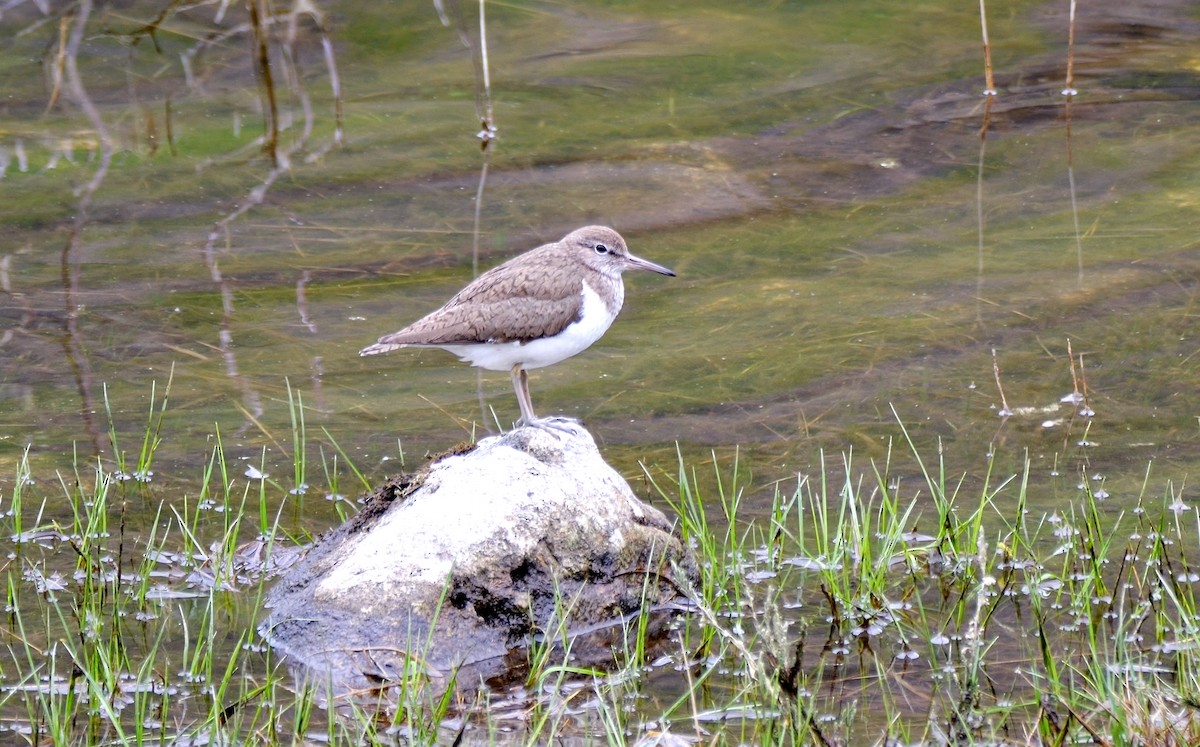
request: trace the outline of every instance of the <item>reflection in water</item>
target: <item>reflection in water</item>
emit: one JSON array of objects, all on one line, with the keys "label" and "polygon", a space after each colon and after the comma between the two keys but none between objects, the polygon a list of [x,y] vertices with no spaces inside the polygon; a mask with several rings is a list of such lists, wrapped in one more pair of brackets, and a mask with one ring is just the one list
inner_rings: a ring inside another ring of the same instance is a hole
[{"label": "reflection in water", "polygon": [[[196,59],[209,51],[222,49],[231,39],[251,35],[255,43],[254,61],[263,100],[263,111],[268,134],[257,141],[276,166],[287,166],[278,159],[288,157],[298,149],[294,146],[281,152],[279,148],[279,134],[292,125],[290,112],[279,110],[276,81],[272,71],[277,64],[281,64],[289,92],[298,98],[303,115],[304,129],[300,139],[306,140],[311,134],[314,117],[312,105],[298,68],[297,46],[301,35],[301,20],[307,18],[317,30],[333,100],[334,112],[334,132],[329,142],[308,156],[305,162],[312,162],[326,153],[332,147],[344,143],[343,98],[340,76],[325,14],[312,2],[297,3],[289,10],[276,14],[252,1],[248,5],[250,19],[207,35],[179,55],[187,88],[198,91],[203,91],[203,78],[196,73]],[[222,2],[212,22],[217,25],[223,23],[228,4]],[[281,44],[274,44],[275,38],[269,32],[280,25],[284,27]],[[240,129],[240,114],[235,113],[235,129]],[[272,57],[276,52],[282,61],[273,64]],[[156,24],[144,29],[148,34],[156,28]]]},{"label": "reflection in water", "polygon": [[1068,178],[1070,203],[1076,247],[1077,263],[1077,282],[1081,289],[1084,283],[1083,254],[1079,221],[1076,188],[1073,165],[1072,120],[1072,109],[1073,99],[1077,92],[1074,87],[1075,42],[1076,20],[1076,0],[1071,0],[1069,9],[1068,32],[1067,68],[1065,84],[1062,94],[1066,97],[1065,110],[1065,122]]},{"label": "reflection in water", "polygon": [[465,17],[458,0],[434,0],[434,4],[443,25],[449,27],[453,23],[462,44],[470,51],[475,79],[475,98],[476,114],[481,126],[477,136],[481,142],[481,149],[486,153],[498,132],[495,124],[493,103],[490,80],[489,58],[487,48],[487,37],[485,3],[479,3],[479,39],[478,44],[468,31]]},{"label": "reflection in water", "polygon": [[[304,269],[296,285],[296,306],[301,323],[308,332],[314,335],[318,334],[318,327],[311,314],[307,296],[307,287],[311,279],[311,270]],[[323,355],[314,355],[310,364],[310,377],[313,393],[313,405],[317,411],[324,413],[332,412],[325,398],[323,384],[324,368]]]},{"label": "reflection in water", "polygon": [[[472,279],[479,276],[479,255],[481,216],[484,192],[486,184],[490,161],[490,156],[494,148],[488,148],[490,140],[485,139],[483,143],[481,168],[475,198],[472,240]],[[483,370],[476,369],[476,391],[478,403],[480,410],[480,424],[491,432],[490,424],[494,421],[489,415],[484,392]],[[485,128],[484,132],[490,131]],[[493,126],[491,132],[495,131]]]},{"label": "reflection in water", "polygon": [[318,330],[316,323],[312,320],[309,309],[306,292],[306,287],[311,279],[311,272],[307,269],[302,271],[301,278],[297,281],[296,288],[296,304],[301,323],[310,333],[316,334]]},{"label": "reflection in water", "polygon": [[[480,139],[482,160],[474,204],[472,240],[472,278],[478,277],[482,209],[484,195],[492,154],[495,150],[494,142],[499,132],[495,124],[487,45],[486,15],[484,2],[479,4],[479,43],[468,30],[465,18],[459,0],[433,0],[443,26],[450,27],[452,22],[458,33],[460,41],[470,51],[474,73],[476,116],[480,123],[480,129],[476,136]],[[483,370],[476,370],[476,391],[480,414],[480,423],[491,432],[490,424],[495,420],[490,416],[484,393]]]},{"label": "reflection in water", "polygon": [[253,36],[255,52],[254,57],[256,74],[263,100],[263,108],[267,132],[264,139],[264,150],[273,164],[278,167],[282,164],[278,147],[280,129],[279,110],[275,92],[275,87],[268,38],[265,28],[264,9],[260,4],[260,0],[250,0],[247,4]]},{"label": "reflection in water", "polygon": [[[272,50],[267,29],[279,23],[279,17],[264,15],[256,2],[250,2],[250,23],[235,26],[228,34],[252,32],[256,45],[255,63],[259,78],[267,133],[257,139],[273,165],[269,172],[240,202],[237,207],[215,223],[207,238],[202,253],[211,279],[221,295],[222,307],[219,335],[219,346],[225,362],[225,373],[241,391],[246,420],[235,432],[239,435],[249,429],[265,413],[261,396],[250,379],[240,373],[234,349],[232,325],[234,313],[233,287],[221,272],[217,257],[217,241],[224,237],[227,248],[233,244],[230,227],[248,212],[262,204],[271,187],[292,169],[293,156],[307,149],[313,130],[315,114],[297,64],[296,46],[299,38],[301,16],[309,18],[319,30],[335,106],[335,126],[333,135],[306,157],[306,164],[318,160],[343,141],[340,82],[324,15],[311,3],[300,4],[285,14],[285,33],[278,50],[289,91],[299,103],[302,121],[301,130],[290,144],[280,144],[279,133],[293,125],[292,113],[279,111],[275,79],[272,73]],[[317,326],[309,320],[304,288],[310,278],[307,270],[297,284],[297,304],[303,324],[315,335]],[[319,358],[313,364],[313,379],[319,385],[323,366]],[[192,66],[187,64],[188,76],[192,80]]]},{"label": "reflection in water", "polygon": [[[201,36],[179,56],[188,88],[200,93],[205,77],[197,74],[196,57],[209,52],[223,52],[231,38],[251,36],[257,43],[255,49],[269,134],[255,142],[272,156],[274,167],[227,216],[217,222],[210,232],[204,250],[205,266],[223,301],[218,343],[225,360],[225,373],[242,390],[243,412],[252,420],[263,414],[262,399],[251,383],[240,374],[233,346],[234,289],[222,274],[217,261],[216,242],[223,236],[227,247],[233,244],[230,225],[263,201],[268,190],[289,169],[292,155],[308,148],[315,115],[301,75],[297,69],[297,49],[306,20],[312,24],[320,38],[335,109],[334,131],[330,139],[307,153],[306,162],[317,160],[343,140],[341,87],[324,14],[312,3],[301,3],[284,13],[251,4],[250,20]],[[79,70],[90,62],[88,55],[103,54],[103,49],[88,42],[115,36],[129,49],[150,38],[158,55],[164,53],[156,38],[177,11],[170,9],[132,31],[94,33],[93,0],[86,0],[61,13],[54,42],[48,47],[46,67],[51,90],[43,111],[48,113],[68,102],[84,114],[91,128],[84,138],[96,167],[87,182],[75,190],[76,203],[58,263],[63,309],[61,344],[78,393],[81,425],[97,455],[105,448],[104,430],[96,421],[95,375],[88,351],[88,328],[80,323],[83,309],[81,253],[85,247],[84,232],[91,220],[91,207],[116,152],[116,141],[84,84]],[[143,124],[147,155],[156,153],[164,137],[172,155],[177,154],[171,93],[166,93],[161,129],[148,106],[139,101],[132,53],[127,58],[129,104]],[[81,135],[62,136],[48,132],[42,137],[48,154],[42,172],[53,170],[64,162],[74,165]],[[28,172],[30,165],[23,138],[16,137],[8,148],[0,149],[0,179],[14,164],[18,173]],[[276,86],[284,86],[288,94],[277,100],[297,102],[303,121],[302,132],[285,146],[278,142],[279,133],[292,126],[293,112],[276,104]],[[28,302],[11,305],[24,309],[18,331],[31,327],[36,314]],[[8,275],[12,254],[3,258],[3,292],[14,298]],[[220,24],[226,8],[223,3],[212,23]],[[5,330],[0,345],[12,339],[14,330]],[[37,4],[41,13],[50,14],[50,8]],[[323,364],[317,360],[313,370],[319,372]],[[224,70],[225,65],[212,65],[213,70]],[[315,334],[315,324],[304,322]]]},{"label": "reflection in water", "polygon": [[[80,414],[84,430],[91,442],[94,456],[102,452],[101,432],[94,420],[94,414],[97,410],[92,390],[93,380],[92,371],[86,351],[81,342],[78,327],[78,294],[79,276],[75,250],[77,242],[79,225],[78,220],[61,255],[62,277],[65,305],[63,346],[66,358],[74,377],[80,398]],[[81,209],[79,216],[84,215]]]},{"label": "reflection in water", "polygon": [[[234,312],[233,291],[230,284],[221,273],[215,254],[215,241],[227,228],[228,222],[212,231],[204,249],[204,259],[212,281],[216,286],[222,299],[222,315],[219,325],[219,345],[225,364],[225,374],[241,389],[242,401],[248,416],[244,423],[235,431],[235,435],[242,435],[264,412],[260,396],[249,379],[240,374],[233,346],[232,321]],[[226,218],[225,221],[230,221],[240,213],[240,209]],[[271,172],[279,171],[278,167]]]},{"label": "reflection in water", "polygon": [[[330,414],[322,424],[366,470],[383,471],[382,417],[362,404],[388,387],[345,359],[372,300],[358,282],[321,284],[333,267],[363,279],[379,270],[409,276],[447,263],[428,246],[399,257],[378,232],[466,223],[458,195],[477,179],[472,255],[480,265],[482,236],[526,231],[586,205],[660,241],[693,271],[684,290],[644,302],[593,370],[622,389],[622,403],[593,411],[609,457],[626,471],[671,469],[676,459],[719,461],[739,443],[755,474],[746,502],[769,524],[761,484],[785,473],[824,476],[823,448],[891,459],[884,442],[900,419],[969,489],[1023,459],[1030,465],[1029,509],[1074,510],[1076,484],[1158,460],[1149,490],[1195,462],[1195,384],[1193,208],[1195,147],[1189,21],[1156,28],[1154,13],[1133,28],[1123,14],[1100,29],[1128,29],[1125,40],[1080,31],[1081,53],[1104,63],[1079,102],[1065,97],[1068,196],[1062,190],[1058,49],[1023,48],[1000,99],[959,76],[979,59],[973,17],[940,16],[926,65],[901,65],[892,22],[875,55],[863,53],[871,30],[859,13],[799,58],[794,30],[828,33],[789,17],[776,37],[690,7],[662,26],[663,6],[641,19],[633,3],[595,17],[579,3],[538,5],[494,52],[515,106],[505,108],[505,153],[497,152],[480,44],[468,44],[478,71],[480,162],[470,133],[453,142],[446,120],[468,121],[464,52],[406,28],[403,38],[356,18],[338,45],[363,67],[342,69],[354,91],[357,149],[303,169],[341,141],[340,83],[323,17],[311,8],[217,30],[210,14],[248,12],[217,0],[168,43],[191,48],[183,58],[191,89],[174,91],[181,158],[142,158],[160,136],[173,143],[171,102],[131,106],[122,97],[122,64],[102,64],[149,48],[91,49],[105,6],[95,4],[79,68],[116,141],[132,126],[149,138],[141,152],[118,153],[89,213],[90,192],[60,194],[108,166],[69,89],[67,51],[83,22],[40,19],[47,67],[61,59],[61,104],[73,121],[7,127],[0,165],[3,186],[47,196],[21,217],[12,198],[8,213],[20,234],[0,251],[4,412],[23,406],[21,439],[54,416],[69,422],[34,445],[45,452],[64,447],[92,415],[101,382],[126,378],[128,403],[175,354],[193,356],[177,428],[264,414],[264,432],[280,423],[267,384],[310,361],[305,401]],[[353,224],[301,272],[275,259],[285,250],[250,237],[249,217],[272,210]],[[1075,219],[1077,260],[1083,264],[1078,209],[1104,217],[1106,233],[1089,236],[1089,295],[1071,287],[1069,257],[1057,250],[1067,207]],[[268,59],[278,108],[275,134],[235,151],[267,127],[243,103],[269,108],[250,80],[254,33],[271,40]],[[324,101],[289,46],[311,22],[321,27],[300,52],[324,57],[339,122],[330,140]],[[445,438],[446,424],[479,411],[471,401],[442,415],[397,411],[421,449]],[[832,703],[866,704],[868,686],[840,673],[827,679]],[[53,326],[52,355],[20,348],[39,323]],[[76,377],[65,385],[67,418],[61,418],[62,382],[36,380],[47,369],[65,374],[59,337]],[[1115,172],[1111,193],[1096,188],[1099,165],[1074,174],[1074,152]],[[852,669],[856,642],[840,633],[823,648]],[[198,442],[177,438],[185,479],[195,476]],[[886,489],[927,498],[907,481],[917,468],[904,464]],[[824,613],[797,593],[795,620],[822,622]],[[310,501],[294,513],[303,530],[324,528]],[[188,349],[219,336],[224,365]],[[98,324],[102,294],[122,325],[115,333]],[[998,49],[1019,17],[994,20]],[[45,92],[24,93],[34,118],[44,109]],[[240,352],[265,337],[272,347],[263,357]],[[129,81],[165,86],[130,64]],[[1066,391],[1078,415],[1050,410]],[[513,17],[493,6],[493,34]],[[145,184],[161,177],[165,190],[147,200]],[[170,628],[162,650],[174,653],[180,636]],[[588,386],[580,376],[565,389],[564,400]],[[159,259],[156,246],[192,247]],[[193,482],[155,497],[193,494]],[[218,221],[248,191],[247,207]],[[254,595],[222,595],[234,608]],[[240,630],[232,615],[213,630]],[[1105,415],[1089,433],[1092,405]],[[1056,354],[1065,338],[1071,371]],[[42,261],[50,278],[28,280]],[[977,150],[975,185],[969,176],[971,150]],[[989,349],[997,390],[986,381]],[[230,145],[228,122],[245,134]],[[19,453],[0,439],[0,458]],[[977,263],[964,249],[977,236]],[[567,8],[550,26],[540,17]]]},{"label": "reflection in water", "polygon": [[[94,421],[94,414],[97,410],[92,390],[93,382],[92,369],[78,329],[79,262],[78,251],[82,234],[95,193],[106,177],[114,151],[114,143],[100,114],[84,88],[78,69],[78,54],[92,7],[90,0],[84,0],[79,4],[73,27],[67,32],[71,17],[62,17],[60,42],[65,37],[66,45],[60,44],[56,66],[55,88],[47,108],[53,107],[58,97],[59,83],[65,83],[69,97],[82,110],[94,129],[99,142],[100,160],[92,178],[75,192],[78,199],[74,219],[61,255],[61,267],[65,309],[63,346],[75,379],[81,402],[81,418],[95,454],[102,453],[101,430]],[[58,78],[57,71],[63,71],[62,80]]]},{"label": "reflection in water", "polygon": [[1077,260],[1077,281],[1080,288],[1084,287],[1084,266],[1082,245],[1073,161],[1072,118],[1073,89],[1069,87],[1063,92],[1066,97],[1065,110],[1065,124],[1068,186]]},{"label": "reflection in water", "polygon": [[[975,303],[976,323],[982,325],[984,321],[983,307],[984,289],[984,228],[985,224],[983,195],[984,173],[987,140],[991,119],[991,111],[997,95],[990,85],[984,94],[985,100],[982,123],[979,130],[979,147],[977,163],[976,184],[977,259],[976,294]],[[988,66],[988,75],[990,80],[991,72],[989,59]]]},{"label": "reflection in water", "polygon": [[1002,419],[1006,419],[1014,414],[1012,409],[1009,406],[1003,388],[998,358],[996,349],[992,347],[991,352],[993,373],[998,392],[1001,402],[1001,408],[997,413]]},{"label": "reflection in water", "polygon": [[14,157],[17,162],[17,170],[21,173],[26,173],[28,170],[28,156],[24,146],[23,138],[16,138],[13,144],[13,151],[11,155],[7,147],[0,145],[0,179],[4,178]]},{"label": "reflection in water", "polygon": [[[8,297],[12,308],[20,308],[20,316],[15,330],[23,332],[29,329],[36,317],[36,313],[33,308],[27,295],[23,293],[15,293],[12,288],[10,270],[13,254],[5,254],[0,260],[0,291]],[[5,329],[0,335],[0,348],[11,341],[14,335],[14,329]]]}]

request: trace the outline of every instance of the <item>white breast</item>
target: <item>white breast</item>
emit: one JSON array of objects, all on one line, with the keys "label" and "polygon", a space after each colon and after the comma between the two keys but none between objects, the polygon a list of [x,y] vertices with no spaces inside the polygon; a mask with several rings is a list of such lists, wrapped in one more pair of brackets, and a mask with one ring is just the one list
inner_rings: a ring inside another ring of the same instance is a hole
[{"label": "white breast", "polygon": [[[486,343],[467,345],[447,345],[441,347],[474,366],[495,371],[508,371],[519,362],[528,370],[548,366],[580,353],[591,345],[603,335],[615,319],[616,313],[611,311],[600,297],[585,281],[582,285],[583,312],[580,320],[569,325],[558,335],[526,342]],[[623,286],[619,281],[616,290],[616,310],[619,311],[623,297]]]}]

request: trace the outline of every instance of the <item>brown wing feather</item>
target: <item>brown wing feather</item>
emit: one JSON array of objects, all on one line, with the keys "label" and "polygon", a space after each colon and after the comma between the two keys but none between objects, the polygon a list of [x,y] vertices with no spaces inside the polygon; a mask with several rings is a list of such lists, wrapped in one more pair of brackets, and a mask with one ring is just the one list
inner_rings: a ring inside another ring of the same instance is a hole
[{"label": "brown wing feather", "polygon": [[546,245],[522,255],[486,272],[464,288],[442,307],[400,331],[380,338],[379,345],[434,345],[470,343],[527,341],[556,334],[579,318],[582,288],[580,276],[571,272],[572,263],[554,260],[551,253],[555,245]]}]

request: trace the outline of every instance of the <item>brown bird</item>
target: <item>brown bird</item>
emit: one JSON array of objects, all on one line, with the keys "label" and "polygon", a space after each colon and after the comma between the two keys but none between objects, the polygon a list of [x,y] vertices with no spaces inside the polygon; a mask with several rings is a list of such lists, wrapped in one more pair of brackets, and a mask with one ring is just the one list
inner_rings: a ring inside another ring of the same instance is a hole
[{"label": "brown bird", "polygon": [[554,423],[536,418],[529,393],[527,370],[551,365],[585,350],[605,333],[620,311],[624,297],[622,273],[629,269],[642,269],[673,277],[674,271],[630,254],[622,237],[609,227],[589,226],[573,231],[558,242],[546,244],[513,258],[479,276],[437,310],[397,332],[386,335],[360,352],[363,357],[410,346],[443,348],[476,367],[510,373],[522,415],[517,425],[555,428]]}]

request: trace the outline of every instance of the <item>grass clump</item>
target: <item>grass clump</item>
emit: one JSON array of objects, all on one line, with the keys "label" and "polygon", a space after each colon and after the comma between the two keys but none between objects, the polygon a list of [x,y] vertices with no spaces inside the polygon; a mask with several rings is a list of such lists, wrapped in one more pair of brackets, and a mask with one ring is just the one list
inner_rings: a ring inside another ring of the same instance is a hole
[{"label": "grass clump", "polygon": [[[40,495],[26,455],[19,464],[7,495],[0,496],[0,532],[9,548],[3,561],[5,604],[0,630],[0,742],[63,745],[172,743],[260,737],[271,743],[302,737],[313,725],[318,699],[311,689],[295,688],[255,631],[276,538],[291,541],[278,527],[287,493],[265,479],[237,479],[218,436],[213,437],[196,493],[179,496],[171,490],[159,491],[152,468],[168,398],[152,393],[150,415],[137,449],[124,450],[110,409],[109,459],[76,458],[69,472],[59,475],[52,493]],[[328,735],[348,742],[362,735],[354,722],[329,720]],[[251,528],[242,520],[257,508],[259,523]]]},{"label": "grass clump", "polygon": [[[690,692],[689,736],[721,743],[904,744],[1191,744],[1197,737],[1194,588],[1200,577],[1189,563],[1200,543],[1200,519],[1172,492],[1153,508],[1140,499],[1135,510],[1113,514],[1089,488],[1052,515],[1032,517],[1027,497],[1036,487],[1027,459],[1023,473],[994,482],[987,467],[969,493],[938,464],[932,470],[900,427],[910,457],[903,461],[890,451],[882,463],[859,469],[850,453],[831,466],[823,455],[816,471],[798,476],[793,492],[776,491],[766,512],[747,519],[728,510],[744,501],[719,484],[714,501],[701,499],[695,473],[681,470],[670,482],[656,477],[656,488],[680,516],[681,531],[703,559],[705,583],[689,592],[699,610],[680,637],[696,646],[685,661],[702,686]],[[902,486],[914,478],[922,488],[902,498]]]},{"label": "grass clump", "polygon": [[461,740],[533,744],[562,739],[591,744],[666,743],[675,738],[712,744],[1025,744],[1186,745],[1200,740],[1196,549],[1200,544],[1200,516],[1173,484],[1153,500],[1149,472],[1134,508],[1113,512],[1088,486],[1047,516],[1031,514],[1029,496],[1042,487],[1029,469],[995,481],[988,466],[973,480],[948,478],[941,457],[931,465],[901,427],[903,448],[863,468],[852,453],[820,459],[814,469],[763,499],[747,491],[748,473],[738,459],[707,473],[681,460],[670,474],[646,467],[654,492],[676,512],[679,532],[701,561],[700,583],[664,568],[691,605],[665,639],[652,639],[649,611],[625,619],[613,669],[572,663],[569,597],[530,642],[527,677],[504,691],[413,675],[369,693],[334,692],[317,679],[296,679],[260,639],[261,599],[276,553],[303,540],[281,530],[285,508],[303,500],[313,475],[322,475],[332,496],[343,471],[367,485],[334,441],[317,445],[320,469],[303,463],[311,447],[300,392],[291,392],[293,464],[284,484],[270,480],[265,463],[234,468],[215,434],[193,491],[161,493],[153,469],[167,397],[155,394],[137,447],[125,452],[112,424],[108,460],[78,458],[45,495],[22,458],[0,505],[0,532],[11,541],[2,566],[5,601],[0,656],[0,742],[75,745],[217,742],[436,743]]}]

